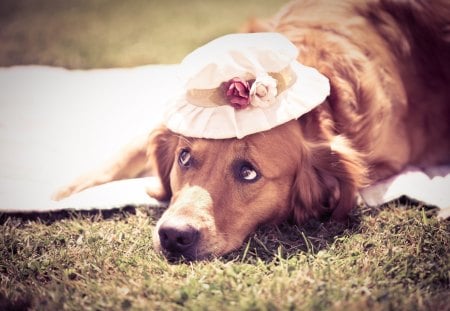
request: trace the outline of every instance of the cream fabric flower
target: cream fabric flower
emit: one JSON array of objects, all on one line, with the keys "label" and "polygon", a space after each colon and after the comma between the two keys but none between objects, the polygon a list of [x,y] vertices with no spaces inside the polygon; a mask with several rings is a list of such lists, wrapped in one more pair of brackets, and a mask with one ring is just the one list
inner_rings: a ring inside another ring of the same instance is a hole
[{"label": "cream fabric flower", "polygon": [[265,108],[270,106],[275,103],[277,94],[278,94],[277,87],[277,80],[267,74],[260,76],[256,77],[256,78],[252,85],[250,89],[250,102],[252,106],[257,107]]}]

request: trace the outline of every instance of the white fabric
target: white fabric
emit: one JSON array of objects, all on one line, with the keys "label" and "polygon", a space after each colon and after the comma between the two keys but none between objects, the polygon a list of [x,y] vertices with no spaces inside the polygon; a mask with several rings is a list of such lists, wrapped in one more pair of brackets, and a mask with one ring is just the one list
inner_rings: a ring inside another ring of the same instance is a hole
[{"label": "white fabric", "polygon": [[[174,85],[175,96],[171,102],[165,115],[165,123],[168,128],[177,133],[187,136],[201,138],[222,139],[235,137],[240,138],[255,133],[265,131],[294,119],[298,118],[323,102],[330,92],[329,80],[315,69],[303,65],[297,62],[298,50],[290,41],[280,34],[272,33],[259,33],[255,34],[238,34],[228,35],[217,39],[196,50],[187,56],[180,65],[180,79]],[[188,101],[186,94],[190,89],[199,89],[206,90],[215,88],[235,77],[244,77],[249,74],[253,77],[264,76],[271,72],[279,72],[289,66],[295,75],[295,81],[293,85],[279,94],[274,104],[267,107],[256,107],[250,106],[243,109],[236,109],[229,105],[204,108]]]},{"label": "white fabric", "polygon": [[111,208],[131,204],[157,204],[156,200],[149,198],[145,191],[146,180],[120,182],[112,186],[101,187],[83,193],[57,203],[50,200],[51,194],[58,188],[68,183],[78,176],[101,165],[137,136],[144,135],[161,122],[166,99],[170,90],[170,84],[175,74],[176,66],[148,66],[126,69],[111,69],[86,71],[37,66],[22,66],[0,69],[0,211],[41,211],[69,209]]},{"label": "white fabric", "polygon": [[[143,178],[120,181],[89,189],[58,203],[51,201],[50,196],[53,191],[82,173],[99,166],[133,138],[149,131],[160,121],[176,70],[176,66],[146,66],[129,69],[115,69],[84,71],[72,71],[56,68],[33,66],[0,68],[0,212],[41,212],[54,210],[73,209],[81,210],[119,207],[140,204],[159,205],[157,201],[148,197],[145,192],[145,187],[156,180],[149,178]],[[441,207],[440,217],[450,217],[450,166],[446,166],[424,171],[411,168],[399,175],[363,190],[361,194],[370,206],[378,205],[404,195]]]},{"label": "white fabric", "polygon": [[404,196],[423,202],[429,205],[440,207],[439,216],[443,218],[450,218],[450,166],[446,166],[438,166],[425,169],[420,169],[416,167],[409,167],[399,174],[361,190],[361,195],[366,204],[370,206],[377,206]]}]

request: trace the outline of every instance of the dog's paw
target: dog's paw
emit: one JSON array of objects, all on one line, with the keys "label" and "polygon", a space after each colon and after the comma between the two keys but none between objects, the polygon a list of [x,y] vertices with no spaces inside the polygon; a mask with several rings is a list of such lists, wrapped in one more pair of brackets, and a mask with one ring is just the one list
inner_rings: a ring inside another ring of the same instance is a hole
[{"label": "dog's paw", "polygon": [[63,199],[68,197],[75,192],[75,187],[71,186],[67,186],[57,190],[51,195],[51,199],[54,201],[59,201]]}]

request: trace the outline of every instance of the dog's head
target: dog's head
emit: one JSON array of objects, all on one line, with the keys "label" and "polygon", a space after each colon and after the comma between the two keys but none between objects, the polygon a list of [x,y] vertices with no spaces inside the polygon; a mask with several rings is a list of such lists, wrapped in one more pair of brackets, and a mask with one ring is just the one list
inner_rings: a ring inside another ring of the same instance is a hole
[{"label": "dog's head", "polygon": [[241,139],[229,139],[219,140],[190,138],[178,135],[164,128],[159,129],[152,134],[149,150],[149,155],[162,183],[161,191],[150,193],[160,199],[170,200],[169,206],[157,224],[154,233],[154,242],[155,248],[171,258],[183,257],[189,260],[206,258],[212,256],[219,256],[239,247],[245,238],[261,224],[278,223],[292,216],[299,224],[312,217],[317,218],[325,214],[330,214],[337,218],[342,218],[353,205],[357,183],[355,172],[350,172],[357,167],[352,160],[328,143],[307,141],[298,121],[292,121],[268,131],[251,135]]}]

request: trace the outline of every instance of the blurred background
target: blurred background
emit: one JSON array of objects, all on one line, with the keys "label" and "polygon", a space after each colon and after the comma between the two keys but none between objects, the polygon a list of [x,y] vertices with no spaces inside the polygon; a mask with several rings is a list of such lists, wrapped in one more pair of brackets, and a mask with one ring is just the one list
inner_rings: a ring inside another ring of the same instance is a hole
[{"label": "blurred background", "polygon": [[185,55],[197,47],[221,35],[239,31],[244,23],[252,17],[269,17],[276,13],[287,0],[141,0],[0,0],[0,66],[8,66],[30,64],[36,64],[85,69],[94,68],[127,67],[149,64],[168,64],[180,62]]}]

